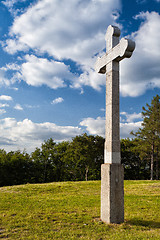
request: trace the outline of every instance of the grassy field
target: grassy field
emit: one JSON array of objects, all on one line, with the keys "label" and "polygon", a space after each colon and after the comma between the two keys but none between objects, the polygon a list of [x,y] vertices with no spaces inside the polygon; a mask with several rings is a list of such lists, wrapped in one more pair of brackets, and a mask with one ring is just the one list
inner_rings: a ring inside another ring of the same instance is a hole
[{"label": "grassy field", "polygon": [[100,181],[89,181],[87,182],[68,182],[60,183],[38,184],[31,184],[0,188],[0,239],[31,239],[35,240],[60,239],[86,239],[97,240],[114,239],[112,240],[121,239],[132,239],[160,239],[160,181],[125,181],[125,222],[119,225],[113,224],[107,225],[100,221]]}]

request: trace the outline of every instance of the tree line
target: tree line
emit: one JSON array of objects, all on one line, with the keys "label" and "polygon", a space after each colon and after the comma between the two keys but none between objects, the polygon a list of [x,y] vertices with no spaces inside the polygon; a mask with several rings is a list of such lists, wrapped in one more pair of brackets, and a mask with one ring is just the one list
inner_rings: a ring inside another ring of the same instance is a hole
[{"label": "tree line", "polygon": [[[0,151],[0,186],[13,185],[29,183],[43,183],[57,181],[76,181],[99,180],[101,175],[101,166],[104,162],[104,138],[98,136],[88,135],[85,133],[72,139],[72,141],[66,141],[57,143],[51,138],[43,142],[40,148],[36,148],[35,151],[30,154],[18,151],[14,152],[12,151],[8,153],[2,149]],[[146,103],[146,109],[144,106],[142,113],[143,120],[142,127],[137,132],[133,133],[134,137],[133,139],[121,139],[121,161],[124,167],[124,175],[125,179],[159,179],[159,161],[160,153],[159,149],[160,145],[160,98],[158,95],[153,98],[150,105]]]}]

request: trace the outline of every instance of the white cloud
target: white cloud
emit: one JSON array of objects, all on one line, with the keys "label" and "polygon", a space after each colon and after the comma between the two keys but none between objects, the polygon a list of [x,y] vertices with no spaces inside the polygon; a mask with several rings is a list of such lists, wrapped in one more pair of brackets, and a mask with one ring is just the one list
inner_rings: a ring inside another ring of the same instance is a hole
[{"label": "white cloud", "polygon": [[9,104],[1,104],[0,102],[0,108],[9,107]]},{"label": "white cloud", "polygon": [[11,96],[5,95],[0,95],[0,100],[10,101],[13,100]]},{"label": "white cloud", "polygon": [[[103,117],[97,117],[96,119],[92,118],[87,118],[80,122],[80,125],[86,127],[87,130],[89,134],[98,135],[105,137],[105,118]],[[136,132],[141,126],[142,121],[134,122],[128,121],[130,122],[120,123],[120,134],[121,138],[126,138],[130,137],[132,138],[134,136],[130,135],[130,133],[131,131]],[[130,118],[135,119],[138,117],[133,117],[134,113],[133,115],[132,113],[130,116],[133,116]],[[129,113],[128,115],[129,116]]]},{"label": "white cloud", "polygon": [[160,23],[159,25],[160,19],[160,15],[155,12],[150,12],[152,13],[147,12],[145,13],[143,12],[139,14],[134,18],[139,18],[143,21],[139,29],[133,36],[135,38],[136,46],[135,51],[130,59],[123,60],[121,64],[121,92],[123,96],[128,96],[135,97],[144,94],[146,90],[156,88],[154,87],[160,88],[160,69],[159,65],[160,61]]},{"label": "white cloud", "polygon": [[26,62],[23,63],[21,67],[19,78],[23,79],[28,85],[35,86],[39,86],[46,85],[53,89],[62,88],[60,87],[65,87],[66,85],[64,82],[65,79],[73,80],[73,74],[69,72],[69,67],[64,64],[63,62],[59,62],[52,60],[50,61],[44,58],[39,58],[33,55],[26,55],[25,60],[26,58]]},{"label": "white cloud", "polygon": [[[22,76],[27,83],[28,84],[34,86],[41,86],[42,84],[46,84],[50,87],[55,89],[58,87],[66,86],[62,79],[63,75],[59,74],[60,70],[60,64],[61,64],[62,72],[68,72],[66,77],[71,83],[71,87],[80,88],[84,85],[87,85],[99,90],[101,86],[105,84],[105,80],[93,72],[93,69],[95,60],[94,55],[105,47],[105,43],[104,36],[108,25],[113,23],[117,19],[117,15],[115,15],[115,10],[121,9],[120,0],[87,0],[85,1],[81,0],[77,1],[73,0],[68,1],[64,0],[56,0],[52,1],[46,0],[41,0],[32,5],[22,14],[16,17],[10,29],[10,37],[3,44],[4,49],[10,53],[13,54],[18,51],[27,51],[31,49],[39,53],[46,53],[58,60],[69,59],[79,64],[82,71],[83,72],[79,78],[74,76],[75,80],[73,82],[73,74],[69,73],[68,67],[61,63],[56,62],[50,62],[50,65],[54,65],[53,70],[58,66],[57,72],[51,73],[52,80],[50,84],[50,79],[45,80],[44,76],[44,72],[40,71],[39,75],[36,70],[36,76],[32,75],[32,70],[35,71],[35,68],[30,65],[31,58],[30,60],[22,65]],[[26,70],[31,69],[31,74]]]},{"label": "white cloud", "polygon": [[5,70],[1,68],[0,69],[0,85],[4,86],[3,85],[9,86],[10,84],[10,80],[6,78],[8,77],[5,76]]},{"label": "white cloud", "polygon": [[83,67],[83,71],[85,71],[78,77],[80,78],[75,79],[73,83],[72,82],[72,87],[75,88],[82,88],[84,86],[90,86],[96,90],[100,91],[102,86],[106,85],[105,84],[105,76],[101,74],[101,75],[96,73],[95,70],[89,67]]},{"label": "white cloud", "polygon": [[99,135],[105,137],[105,118],[99,117],[95,118],[97,119],[91,118],[86,118],[82,121],[80,123],[81,126],[85,126],[87,130],[90,133],[88,134],[92,134]]},{"label": "white cloud", "polygon": [[24,2],[27,0],[5,0],[1,2],[8,8],[8,9],[13,16],[17,16],[15,15],[21,10],[16,10],[14,9],[14,5],[19,2]]},{"label": "white cloud", "polygon": [[135,132],[141,127],[142,121],[140,121],[136,122],[122,123],[120,123],[120,134],[121,138],[131,138],[129,137],[133,138],[133,137],[130,133],[131,131]]},{"label": "white cloud", "polygon": [[6,110],[2,109],[0,109],[0,115],[6,113]]},{"label": "white cloud", "polygon": [[25,148],[28,152],[34,151],[35,147],[40,147],[41,143],[45,140],[52,138],[56,141],[63,141],[71,140],[71,138],[76,136],[82,134],[82,132],[81,128],[77,127],[69,126],[59,126],[53,123],[48,122],[40,123],[35,123],[28,119],[24,119],[23,121],[16,121],[16,119],[12,118],[6,118],[0,120],[0,133],[1,131],[0,140],[0,148],[4,148],[6,151],[17,150],[19,149],[22,150]]},{"label": "white cloud", "polygon": [[32,109],[33,108],[39,108],[41,106],[37,105],[33,105],[25,104],[25,107],[28,108]]},{"label": "white cloud", "polygon": [[[18,121],[13,118],[5,118],[0,120],[0,133],[1,131],[0,140],[0,149],[4,148],[6,151],[10,151],[21,150],[25,149],[29,152],[34,151],[35,147],[40,147],[42,142],[47,139],[52,138],[57,142],[70,140],[74,137],[83,133],[84,132],[80,127],[66,126],[59,126],[53,123],[48,122],[40,123],[35,123],[28,119],[24,119],[23,121]],[[92,118],[87,118],[80,122],[80,126],[86,127],[89,134],[99,135],[105,138],[105,118],[97,117],[96,119]],[[133,129],[134,133],[140,127],[142,122],[134,122],[124,123],[120,123],[121,138],[125,138],[130,137],[130,133]],[[4,108],[2,113],[0,110],[0,114],[6,113],[5,112]]]},{"label": "white cloud", "polygon": [[19,89],[15,87],[12,87],[14,88],[10,88],[13,89],[14,91],[18,91]]},{"label": "white cloud", "polygon": [[113,9],[117,9],[120,8],[120,0],[96,0],[78,1],[72,0],[68,1],[64,0],[55,0],[53,1],[43,0],[37,2],[37,4],[33,5],[23,14],[15,19],[10,31],[11,36],[16,36],[16,42],[13,37],[7,44],[7,50],[10,52],[19,50],[19,46],[27,46],[30,48],[38,49],[42,52],[47,52],[51,55],[59,59],[68,58],[79,61],[97,52],[97,48],[102,48],[101,41],[104,37],[103,35],[107,25],[113,21],[112,13]]},{"label": "white cloud", "polygon": [[14,108],[14,109],[22,111],[23,109],[23,108],[20,104],[16,104]]},{"label": "white cloud", "polygon": [[65,100],[61,97],[57,97],[59,98],[54,99],[51,104],[57,104],[63,102]]},{"label": "white cloud", "polygon": [[27,0],[6,0],[2,1],[3,4],[9,8],[14,6],[14,4],[16,4],[18,2],[24,2]]},{"label": "white cloud", "polygon": [[1,68],[1,70],[7,71],[11,70],[16,71],[16,70],[20,70],[20,66],[14,63],[9,63],[11,64],[6,64],[6,66]]},{"label": "white cloud", "polygon": [[6,44],[2,43],[2,45],[7,52],[11,54],[13,54],[17,51],[25,51],[29,50],[29,48],[26,44],[22,43],[17,43],[17,42],[16,38],[15,40],[11,39],[7,39],[6,42]]},{"label": "white cloud", "polygon": [[125,121],[129,123],[133,122],[137,119],[142,119],[142,114],[140,113],[135,113],[135,112],[131,114],[129,114],[125,112],[121,112],[120,115],[125,116],[125,119],[122,121]]},{"label": "white cloud", "polygon": [[[26,62],[21,65],[21,77],[28,84],[34,86],[40,86],[44,84],[54,89],[61,87],[66,87],[66,80],[70,80],[70,87],[83,89],[83,86],[90,86],[99,91],[105,84],[105,76],[95,73],[93,69],[96,57],[95,56],[96,52],[100,54],[105,46],[105,40],[104,38],[107,26],[117,20],[114,13],[114,9],[120,9],[120,0],[94,0],[78,1],[72,0],[68,1],[62,0],[59,3],[59,0],[50,1],[46,0],[42,0],[32,5],[22,14],[16,17],[10,29],[10,37],[3,45],[4,49],[12,54],[18,51],[27,51],[30,49],[39,53],[46,53],[59,61],[48,60],[44,58],[38,58],[33,55],[26,57]],[[134,17],[136,19],[140,18],[142,22],[138,31],[132,35],[136,42],[136,48],[131,59],[126,59],[121,62],[121,83],[120,89],[122,96],[128,96],[135,97],[144,94],[148,89],[152,89],[156,87],[160,88],[160,70],[159,66],[160,58],[160,15],[155,12],[143,12]],[[80,76],[74,76],[70,69],[61,61],[69,59],[77,63],[81,72]],[[0,82],[7,82],[7,80],[0,71]],[[13,83],[20,76],[15,74],[12,79]]]},{"label": "white cloud", "polygon": [[[0,85],[9,87],[12,84],[16,82],[14,81],[17,81],[16,77],[18,73],[16,72],[20,70],[20,66],[14,63],[10,63],[12,64],[6,64],[6,66],[1,67],[0,70]],[[7,73],[8,74],[9,72],[10,76],[8,77]]]}]

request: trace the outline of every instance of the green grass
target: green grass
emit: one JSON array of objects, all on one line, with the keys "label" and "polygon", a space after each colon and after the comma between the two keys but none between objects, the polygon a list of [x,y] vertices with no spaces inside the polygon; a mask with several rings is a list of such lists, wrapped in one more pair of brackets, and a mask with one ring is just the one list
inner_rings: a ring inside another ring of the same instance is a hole
[{"label": "green grass", "polygon": [[28,184],[24,185],[0,188],[0,239],[34,239],[44,240],[49,239],[86,239],[97,240],[114,239],[112,240],[121,239],[132,239],[160,239],[160,181],[125,181],[125,222],[122,224],[113,224],[107,225],[100,221],[100,181],[89,181],[87,182],[71,182],[40,184]]}]

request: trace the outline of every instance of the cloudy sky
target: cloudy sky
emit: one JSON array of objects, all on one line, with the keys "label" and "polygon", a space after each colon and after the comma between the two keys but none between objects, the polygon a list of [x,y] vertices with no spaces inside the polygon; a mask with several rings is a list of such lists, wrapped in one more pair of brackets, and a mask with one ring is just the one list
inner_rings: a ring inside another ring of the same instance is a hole
[{"label": "cloudy sky", "polygon": [[142,120],[141,116],[142,106],[151,102],[152,97],[160,93],[160,0],[1,0],[0,5],[0,148],[8,151],[25,149],[29,152],[40,146],[43,141],[51,137],[56,141],[68,140],[85,132],[104,136],[105,130],[105,75],[97,74],[94,70],[94,65],[98,55],[102,55],[105,50],[105,35],[108,24],[117,25],[121,30],[121,37],[128,37],[136,42],[136,48],[131,58],[123,60],[120,67],[120,104],[121,138],[129,137],[130,130],[136,131],[140,126]]}]

